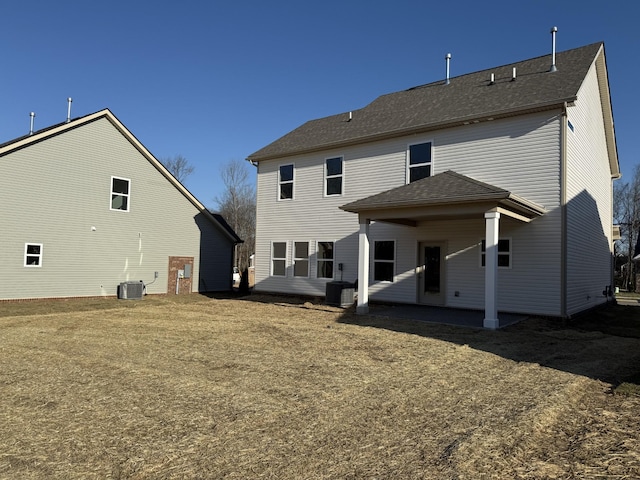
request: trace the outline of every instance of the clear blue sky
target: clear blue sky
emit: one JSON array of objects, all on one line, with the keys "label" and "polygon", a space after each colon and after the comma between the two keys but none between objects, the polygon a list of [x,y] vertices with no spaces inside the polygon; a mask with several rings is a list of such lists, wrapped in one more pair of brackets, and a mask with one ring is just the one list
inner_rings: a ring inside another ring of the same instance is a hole
[{"label": "clear blue sky", "polygon": [[214,198],[222,193],[220,166],[231,160],[245,157],[308,120],[360,108],[378,96],[441,79],[444,75],[444,55],[452,53],[451,72],[453,76],[550,53],[550,27],[558,26],[557,46],[560,51],[600,41],[605,43],[621,170],[627,179],[640,159],[637,148],[640,64],[640,2],[583,0],[479,1],[435,2],[420,0],[325,0],[317,2],[271,0],[211,1],[116,0],[99,2],[76,0],[3,1],[0,37],[4,59],[0,77],[0,143],[29,132],[29,112],[36,112],[36,130],[65,120],[69,95],[73,98],[72,117],[82,116],[108,107],[158,159],[181,154],[196,168],[184,184],[205,205],[215,208]]}]

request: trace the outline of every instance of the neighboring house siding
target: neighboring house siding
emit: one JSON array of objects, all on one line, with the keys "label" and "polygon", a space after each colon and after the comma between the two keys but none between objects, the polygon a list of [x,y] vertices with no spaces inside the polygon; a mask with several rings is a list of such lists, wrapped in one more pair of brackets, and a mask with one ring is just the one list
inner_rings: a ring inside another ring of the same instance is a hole
[{"label": "neighboring house siding", "polygon": [[[311,272],[309,279],[270,276],[271,241],[288,241],[288,266],[291,266],[292,241],[309,241],[312,254],[317,240],[336,240],[336,263],[344,263],[343,280],[354,281],[357,275],[358,243],[358,220],[356,215],[339,210],[340,205],[404,184],[406,180],[406,150],[408,145],[425,141],[433,141],[433,174],[450,170],[505,189],[544,206],[550,212],[527,225],[503,217],[500,235],[513,237],[513,268],[499,271],[499,309],[553,315],[560,315],[560,253],[560,112],[556,111],[486,122],[328,151],[260,162],[258,174],[256,265],[256,290],[324,295],[326,281],[315,279],[315,257],[310,258]],[[372,283],[370,291],[372,300],[415,303],[417,298],[416,270],[418,241],[427,240],[446,240],[449,258],[446,282],[447,306],[484,308],[484,271],[479,264],[479,244],[485,233],[484,218],[465,221],[427,222],[415,228],[379,223],[371,224],[371,240],[396,240],[396,277],[393,283]],[[324,159],[333,156],[344,156],[344,195],[323,197],[323,173]],[[291,163],[295,165],[294,200],[277,201],[278,166]],[[342,278],[336,268],[335,279]]]},{"label": "neighboring house siding", "polygon": [[[168,256],[194,256],[193,291],[203,287],[197,279],[204,277],[210,290],[229,290],[231,273],[230,243],[223,233],[192,204],[104,117],[2,156],[3,176],[0,198],[2,204],[11,206],[0,213],[3,230],[3,247],[0,253],[0,261],[4,266],[4,274],[0,280],[0,299],[116,295],[118,282],[145,280],[148,293],[167,293]],[[111,176],[130,179],[130,212],[110,210]],[[43,243],[42,268],[25,268],[22,263],[25,242]],[[200,252],[202,238],[207,238],[224,247]],[[153,283],[155,270],[160,277]],[[207,254],[207,261],[202,261],[203,253]]]},{"label": "neighboring house siding", "polygon": [[568,315],[605,302],[606,298],[602,293],[606,286],[611,285],[611,268],[612,242],[611,238],[612,210],[611,174],[603,123],[603,115],[595,63],[594,62],[579,92],[575,106],[568,107],[568,120],[574,129],[567,128],[567,306]]}]

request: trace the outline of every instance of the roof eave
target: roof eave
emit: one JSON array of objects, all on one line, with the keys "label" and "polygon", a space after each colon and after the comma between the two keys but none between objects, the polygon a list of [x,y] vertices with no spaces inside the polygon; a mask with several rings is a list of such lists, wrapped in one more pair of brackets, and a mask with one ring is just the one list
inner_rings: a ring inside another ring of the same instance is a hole
[{"label": "roof eave", "polygon": [[611,101],[608,77],[608,71],[606,65],[606,61],[604,53],[604,46],[602,45],[599,50],[595,60],[598,84],[603,112],[603,118],[605,129],[605,135],[612,179],[617,179],[621,177],[614,126],[614,122]]},{"label": "roof eave", "polygon": [[430,131],[460,126],[522,115],[561,108],[567,103],[575,102],[577,98],[576,94],[566,98],[555,100],[538,105],[493,111],[444,121],[368,135],[340,141],[326,143],[307,148],[301,148],[285,152],[262,155],[249,155],[246,160],[256,162],[304,154],[377,141]]},{"label": "roof eave", "polygon": [[412,201],[389,203],[380,202],[376,203],[371,203],[361,207],[351,207],[348,204],[338,207],[343,210],[352,213],[360,213],[366,211],[374,211],[379,209],[390,210],[396,210],[415,207],[435,207],[465,204],[483,202],[497,202],[508,198],[508,191],[507,194],[493,194],[469,196],[436,201]]}]

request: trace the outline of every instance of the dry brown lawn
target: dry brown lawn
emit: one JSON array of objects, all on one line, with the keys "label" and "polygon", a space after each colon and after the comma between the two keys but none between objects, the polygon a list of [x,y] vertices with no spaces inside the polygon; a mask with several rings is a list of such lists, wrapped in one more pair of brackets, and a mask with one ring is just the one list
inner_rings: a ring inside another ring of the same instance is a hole
[{"label": "dry brown lawn", "polygon": [[364,316],[314,303],[272,297],[216,298],[193,295],[184,298],[148,297],[141,301],[79,300],[0,305],[0,478],[165,479],[171,478],[280,479],[623,479],[640,478],[640,397],[615,394],[612,387],[640,369],[640,339],[573,327],[553,326],[547,321],[533,319],[496,332]]}]

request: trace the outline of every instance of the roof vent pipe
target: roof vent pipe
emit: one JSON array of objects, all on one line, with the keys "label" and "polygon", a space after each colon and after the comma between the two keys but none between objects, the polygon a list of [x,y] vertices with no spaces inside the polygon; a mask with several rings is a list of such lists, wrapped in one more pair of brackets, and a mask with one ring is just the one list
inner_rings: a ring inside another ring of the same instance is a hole
[{"label": "roof vent pipe", "polygon": [[68,104],[68,109],[66,123],[69,123],[71,118],[71,110],[72,98],[70,97],[67,98]]},{"label": "roof vent pipe", "polygon": [[558,30],[556,26],[555,26],[551,28],[552,42],[552,63],[549,72],[553,72],[557,71],[556,62],[556,33]]},{"label": "roof vent pipe", "polygon": [[489,85],[493,85],[495,82],[495,74],[493,73],[491,73],[490,77],[490,81]]},{"label": "roof vent pipe", "polygon": [[35,112],[30,112],[30,128],[29,135],[31,135],[33,134],[34,124],[34,119],[36,115]]},{"label": "roof vent pipe", "polygon": [[445,57],[446,63],[446,79],[445,84],[450,84],[450,66],[451,54],[449,53],[447,53]]},{"label": "roof vent pipe", "polygon": [[511,81],[515,81],[516,79],[516,67],[513,67],[512,70],[512,77]]}]

